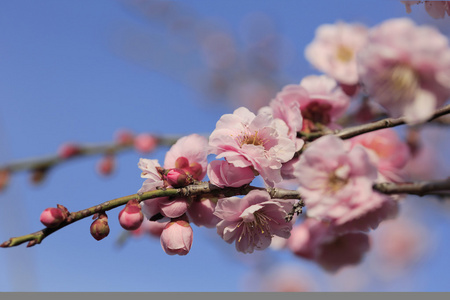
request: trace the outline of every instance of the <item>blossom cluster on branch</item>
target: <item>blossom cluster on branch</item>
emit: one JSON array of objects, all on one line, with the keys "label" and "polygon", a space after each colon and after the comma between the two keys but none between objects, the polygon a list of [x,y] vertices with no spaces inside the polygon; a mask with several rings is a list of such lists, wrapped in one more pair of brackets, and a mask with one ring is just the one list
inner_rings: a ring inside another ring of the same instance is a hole
[{"label": "blossom cluster on branch", "polygon": [[[418,184],[410,183],[405,167],[414,155],[412,147],[391,127],[404,124],[417,126],[450,112],[450,105],[444,106],[450,95],[450,47],[447,38],[430,26],[418,26],[408,19],[392,19],[371,28],[358,24],[337,23],[322,26],[317,30],[315,39],[306,47],[305,54],[310,63],[325,74],[307,76],[298,83],[285,86],[268,105],[254,112],[243,106],[221,117],[209,137],[193,134],[178,139],[166,154],[163,165],[156,159],[141,158],[138,163],[143,183],[137,194],[115,199],[79,212],[71,213],[62,205],[46,209],[40,217],[45,229],[30,235],[9,239],[1,247],[10,247],[29,241],[28,247],[39,243],[52,232],[88,216],[94,217],[90,233],[99,241],[109,235],[107,210],[125,205],[119,216],[119,222],[126,231],[143,230],[144,226],[160,237],[161,247],[168,255],[187,255],[193,244],[192,224],[214,229],[226,243],[234,243],[237,252],[248,253],[269,248],[274,240],[297,256],[317,263],[331,273],[349,264],[358,264],[370,247],[368,233],[384,221],[396,217],[400,203],[407,193],[420,195],[450,191],[450,180]],[[352,109],[356,126],[344,128],[341,121]],[[377,120],[378,110],[393,118]],[[250,186],[257,178],[263,182],[264,188]],[[305,207],[303,218],[298,217]]]}]

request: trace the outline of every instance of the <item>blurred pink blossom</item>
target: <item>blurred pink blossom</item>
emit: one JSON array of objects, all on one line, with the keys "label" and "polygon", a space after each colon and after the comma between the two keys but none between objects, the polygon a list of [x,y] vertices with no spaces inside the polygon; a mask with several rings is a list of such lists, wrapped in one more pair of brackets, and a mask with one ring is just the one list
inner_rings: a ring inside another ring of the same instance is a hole
[{"label": "blurred pink blossom", "polygon": [[335,272],[344,266],[358,264],[361,260],[363,256],[369,249],[369,240],[367,235],[363,233],[350,233],[340,234],[336,232],[334,227],[328,223],[319,220],[314,218],[307,218],[304,222],[294,227],[291,232],[291,236],[288,240],[288,248],[296,255],[316,262],[326,270],[331,272]]},{"label": "blurred pink blossom", "polygon": [[372,186],[377,178],[377,169],[371,162],[366,149],[358,145],[349,151],[344,141],[332,135],[328,135],[315,140],[303,153],[295,167],[294,174],[297,178],[300,186],[298,190],[303,196],[308,216],[317,218],[337,227],[347,225],[343,228],[346,232],[355,231],[366,231],[377,226],[383,219],[393,216],[397,213],[397,203],[390,197],[373,191]]},{"label": "blurred pink blossom", "polygon": [[340,83],[348,85],[356,85],[358,82],[358,73],[356,59],[357,53],[366,44],[368,31],[366,27],[361,24],[348,24],[343,22],[339,22],[335,24],[324,24],[317,28],[314,40],[306,47],[305,52],[306,59],[315,67],[319,70],[327,74],[335,79]]},{"label": "blurred pink blossom", "polygon": [[253,253],[254,250],[263,250],[270,246],[273,235],[288,238],[290,235],[290,231],[292,227],[292,222],[286,222],[285,217],[292,207],[294,200],[289,200],[271,199],[269,194],[265,191],[253,190],[242,199],[237,197],[225,198],[219,199],[214,214],[222,219],[217,225],[217,232],[226,242],[231,243],[236,242],[236,248],[239,252],[248,253]]},{"label": "blurred pink blossom", "polygon": [[224,158],[230,163],[237,167],[243,168],[248,167],[252,167],[260,174],[267,184],[271,185],[282,180],[280,170],[282,163],[289,161],[294,155],[296,149],[295,144],[288,136],[288,127],[282,120],[273,118],[270,114],[261,112],[257,115],[242,107],[235,110],[233,114],[229,114],[223,115],[217,123],[216,128],[210,135],[209,144],[213,153],[217,154],[217,158]]},{"label": "blurred pink blossom", "polygon": [[359,52],[358,60],[361,79],[369,95],[378,103],[386,109],[391,116],[396,117],[405,116],[407,122],[411,124],[427,120],[437,108],[443,105],[450,95],[450,50],[447,38],[434,28],[426,25],[417,26],[410,20],[405,18],[388,20],[370,30],[368,45]]},{"label": "blurred pink blossom", "polygon": [[352,146],[361,145],[367,149],[371,162],[376,166],[381,177],[378,181],[387,181],[400,182],[404,180],[406,176],[405,172],[403,169],[410,158],[410,151],[408,145],[399,138],[395,130],[388,128],[387,129],[379,130],[363,134],[355,137],[350,140]]},{"label": "blurred pink blossom", "polygon": [[239,187],[252,182],[255,176],[252,169],[250,167],[240,168],[233,165],[225,161],[213,160],[208,166],[207,173],[211,183],[219,187]]}]

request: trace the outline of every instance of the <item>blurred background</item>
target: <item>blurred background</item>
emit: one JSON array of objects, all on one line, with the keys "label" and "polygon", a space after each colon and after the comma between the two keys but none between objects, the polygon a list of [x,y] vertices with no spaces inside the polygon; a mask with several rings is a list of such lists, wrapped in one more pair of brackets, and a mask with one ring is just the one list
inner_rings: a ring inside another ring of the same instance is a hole
[{"label": "blurred background", "polygon": [[[102,0],[92,1],[44,0],[0,1],[0,163],[54,154],[64,142],[94,143],[112,141],[115,132],[119,129],[170,135],[205,134],[212,132],[219,117],[243,105],[254,111],[267,104],[284,85],[299,82],[306,75],[319,74],[304,58],[303,50],[313,39],[318,25],[339,21],[358,22],[370,27],[390,18],[410,17],[420,24],[431,24],[448,36],[450,18],[434,19],[419,4],[407,15],[404,4],[394,0],[352,1],[241,0],[237,1],[222,0],[210,1]],[[360,265],[346,268],[330,275],[314,264],[296,257],[288,251],[269,250],[248,255],[239,254],[211,229],[194,227],[194,242],[190,253],[184,257],[167,256],[161,248],[159,239],[148,236],[132,237],[119,247],[117,241],[123,232],[117,220],[119,209],[108,212],[111,234],[99,243],[89,234],[90,218],[82,220],[57,232],[32,249],[21,246],[0,250],[0,291],[329,291],[448,291],[450,204],[430,197],[408,197],[402,204],[399,219],[381,224],[371,235],[372,248]],[[77,211],[111,199],[135,193],[143,184],[137,164],[141,155],[133,150],[117,156],[115,173],[107,177],[99,175],[95,168],[101,156],[81,158],[56,167],[40,185],[30,185],[30,174],[23,172],[14,175],[8,188],[0,194],[0,241],[42,229],[38,216],[46,208],[60,203],[72,211]],[[428,165],[428,177],[443,178],[449,175],[448,149],[449,134],[445,128],[435,126],[423,134],[430,146],[420,165]],[[167,148],[163,147],[145,157],[163,161]]]}]

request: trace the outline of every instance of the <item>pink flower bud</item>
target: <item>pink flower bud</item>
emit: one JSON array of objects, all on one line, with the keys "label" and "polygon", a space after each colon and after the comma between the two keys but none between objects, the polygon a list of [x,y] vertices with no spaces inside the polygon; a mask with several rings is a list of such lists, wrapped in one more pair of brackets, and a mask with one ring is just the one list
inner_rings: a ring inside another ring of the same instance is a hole
[{"label": "pink flower bud", "polygon": [[140,207],[139,202],[135,199],[131,199],[127,204],[123,210],[119,213],[119,220],[120,224],[124,229],[129,230],[135,230],[139,228],[143,221],[144,217]]},{"label": "pink flower bud", "polygon": [[71,143],[64,143],[66,144],[62,144],[58,150],[58,154],[60,158],[67,159],[75,156],[81,153],[81,150],[79,146],[75,144]]},{"label": "pink flower bud", "polygon": [[186,172],[181,169],[179,169],[175,168],[170,170],[169,171],[165,177],[169,185],[170,185],[176,188],[178,187],[182,187],[188,185],[192,182],[192,180],[186,173]]},{"label": "pink flower bud", "polygon": [[0,172],[0,191],[4,190],[7,186],[9,184],[10,178],[10,171],[6,169],[1,169]]},{"label": "pink flower bud", "polygon": [[49,207],[51,208],[47,208],[41,213],[40,218],[40,220],[45,227],[53,228],[58,226],[67,218],[68,214],[64,210],[58,207],[59,208]]},{"label": "pink flower bud", "polygon": [[193,238],[193,231],[189,223],[183,220],[179,220],[168,223],[162,232],[160,239],[162,247],[165,252],[170,255],[186,255],[190,250],[192,244]]},{"label": "pink flower bud", "polygon": [[109,154],[110,155],[106,155],[100,160],[99,161],[96,168],[98,173],[105,176],[109,175],[114,171],[115,167],[115,158],[114,156]]},{"label": "pink flower bud", "polygon": [[122,145],[133,145],[134,143],[134,135],[131,131],[124,129],[120,129],[122,130],[118,130],[115,134],[115,140],[117,144]]},{"label": "pink flower bud", "polygon": [[91,235],[98,241],[108,236],[110,229],[108,223],[108,219],[106,213],[102,212],[99,216],[91,225],[90,228]]},{"label": "pink flower bud", "polygon": [[140,134],[135,138],[134,142],[134,146],[136,150],[142,153],[148,153],[154,150],[158,143],[157,139],[153,136],[149,134],[145,133],[141,134]]}]

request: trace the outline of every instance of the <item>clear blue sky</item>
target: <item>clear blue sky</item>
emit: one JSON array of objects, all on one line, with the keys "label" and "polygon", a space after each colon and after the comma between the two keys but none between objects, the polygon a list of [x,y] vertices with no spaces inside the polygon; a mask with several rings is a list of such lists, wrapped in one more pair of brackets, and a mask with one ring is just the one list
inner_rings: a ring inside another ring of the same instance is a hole
[{"label": "clear blue sky", "polygon": [[[148,65],[134,60],[122,51],[128,41],[129,33],[150,37],[149,45],[164,52],[164,47],[151,43],[167,42],[161,24],[148,22],[121,1],[18,0],[0,2],[0,162],[51,154],[65,141],[90,143],[111,141],[115,131],[120,128],[164,134],[210,133],[222,114],[231,112],[236,104],[208,101],[206,96],[190,84],[189,72],[196,69],[197,57],[172,57],[166,61],[154,61],[148,54]],[[266,252],[253,255],[237,255],[233,247],[220,240],[215,231],[195,227],[192,251],[183,258],[164,254],[157,239],[145,238],[131,240],[120,249],[114,244],[122,231],[117,221],[118,210],[109,212],[111,232],[109,237],[98,243],[89,234],[90,219],[83,220],[52,235],[40,245],[28,249],[23,246],[0,250],[0,291],[232,291],[249,290],[241,283],[257,263],[262,273],[271,266],[257,262],[266,261],[288,263],[314,276],[318,286],[326,290],[339,290],[332,278],[312,265],[285,253]],[[303,58],[303,49],[313,38],[315,29],[321,24],[338,21],[359,22],[371,26],[389,18],[406,16],[404,6],[398,1],[368,1],[224,0],[212,1],[185,1],[184,7],[200,17],[214,20],[239,38],[243,22],[249,14],[259,12],[268,15],[289,46],[287,54],[290,58],[283,63],[283,84],[299,82],[303,76],[316,72]],[[8,190],[0,195],[0,241],[42,229],[38,218],[42,210],[57,203],[65,205],[69,210],[78,210],[118,197],[135,193],[143,183],[137,165],[140,154],[131,152],[119,156],[117,172],[107,179],[95,174],[94,167],[99,157],[92,157],[68,163],[53,170],[42,186],[29,186],[27,174],[15,174]],[[450,208],[434,203],[423,208],[423,218],[437,239],[433,255],[413,269],[408,280],[403,279],[393,284],[366,285],[366,289],[402,290],[439,291],[448,289],[448,275],[441,278],[435,274],[446,274],[450,268],[447,240],[450,224]],[[432,20],[420,7],[416,7],[410,17],[421,23],[430,23],[448,27],[448,20]],[[149,156],[163,161],[166,148]],[[418,206],[425,200],[412,198],[411,202]]]}]

